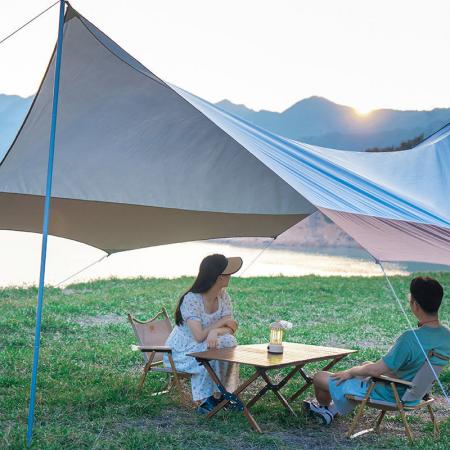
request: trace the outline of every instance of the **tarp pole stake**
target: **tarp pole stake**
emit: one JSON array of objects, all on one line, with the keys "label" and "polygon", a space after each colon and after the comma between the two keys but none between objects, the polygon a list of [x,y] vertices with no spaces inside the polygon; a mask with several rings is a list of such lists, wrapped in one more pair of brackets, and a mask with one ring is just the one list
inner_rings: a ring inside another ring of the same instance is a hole
[{"label": "tarp pole stake", "polygon": [[379,260],[375,260],[380,267],[384,275],[388,285],[401,310],[404,315],[413,334],[419,345],[420,349],[421,349],[430,368],[446,400],[448,405],[450,406],[450,401],[445,389],[440,380],[433,367],[429,358],[418,337],[406,312],[392,285],[388,277],[382,264]]},{"label": "tarp pole stake", "polygon": [[41,322],[42,314],[47,246],[48,229],[50,210],[53,168],[56,128],[58,103],[62,48],[64,21],[64,14],[65,4],[64,0],[60,0],[60,5],[58,35],[57,45],[53,101],[49,151],[45,203],[44,209],[42,242],[39,285],[36,315],[34,349],[30,395],[27,435],[27,447],[31,445],[33,429],[35,402],[37,375],[39,358]]}]

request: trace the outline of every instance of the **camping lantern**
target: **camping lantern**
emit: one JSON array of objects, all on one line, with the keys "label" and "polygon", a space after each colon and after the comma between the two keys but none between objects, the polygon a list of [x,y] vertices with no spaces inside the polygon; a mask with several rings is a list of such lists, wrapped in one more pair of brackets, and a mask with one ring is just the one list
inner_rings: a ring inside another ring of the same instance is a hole
[{"label": "camping lantern", "polygon": [[276,326],[277,323],[273,323],[275,324],[271,324],[270,331],[270,342],[268,348],[269,353],[283,353],[283,348],[282,343],[284,330],[283,329]]},{"label": "camping lantern", "polygon": [[270,325],[270,341],[268,347],[268,353],[274,353],[279,354],[283,353],[283,338],[284,330],[292,328],[292,323],[284,321],[276,321]]}]

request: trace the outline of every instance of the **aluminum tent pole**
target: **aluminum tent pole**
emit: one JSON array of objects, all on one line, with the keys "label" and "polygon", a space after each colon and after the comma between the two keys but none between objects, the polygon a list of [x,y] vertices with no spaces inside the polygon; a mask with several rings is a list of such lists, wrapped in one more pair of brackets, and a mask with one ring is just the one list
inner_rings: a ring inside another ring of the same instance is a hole
[{"label": "aluminum tent pole", "polygon": [[60,74],[61,62],[65,4],[64,0],[60,0],[59,22],[56,55],[55,77],[54,81],[52,113],[48,163],[45,202],[43,224],[39,286],[36,315],[34,349],[30,395],[27,435],[27,446],[31,445],[33,429],[37,375],[39,358],[40,342],[41,322],[43,306],[44,288],[46,260],[47,247],[48,229],[50,210],[55,140],[59,90]]}]

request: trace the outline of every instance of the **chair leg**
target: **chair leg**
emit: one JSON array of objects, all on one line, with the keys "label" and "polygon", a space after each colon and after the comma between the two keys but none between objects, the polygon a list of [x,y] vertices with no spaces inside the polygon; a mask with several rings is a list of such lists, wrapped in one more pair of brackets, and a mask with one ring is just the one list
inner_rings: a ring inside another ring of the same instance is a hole
[{"label": "chair leg", "polygon": [[408,438],[411,444],[414,442],[413,434],[412,433],[411,429],[407,421],[407,418],[405,413],[403,409],[402,408],[399,412],[401,416],[405,427],[405,431]]},{"label": "chair leg", "polygon": [[[176,382],[175,383],[175,378],[173,374],[171,374],[170,373],[168,382],[166,386],[167,390],[168,393],[172,392],[175,388],[178,392],[179,389]],[[179,377],[179,381],[184,393],[184,389],[183,387],[184,383],[184,379]]]},{"label": "chair leg", "polygon": [[184,391],[181,384],[180,379],[177,372],[172,356],[169,352],[168,354],[168,358],[171,366],[173,379],[173,384],[176,386],[180,396],[181,401],[184,402],[187,400],[185,397]]},{"label": "chair leg", "polygon": [[169,377],[166,387],[167,391],[170,392],[172,391],[175,386],[174,378],[172,374],[170,374]]},{"label": "chair leg", "polygon": [[397,404],[398,410],[401,416],[405,427],[405,431],[408,438],[411,444],[413,444],[414,440],[412,432],[410,427],[407,421],[407,418],[403,408],[403,405],[400,399],[398,392],[394,383],[391,383],[391,387],[393,391],[395,399]]},{"label": "chair leg", "polygon": [[144,370],[144,371],[140,379],[140,382],[139,382],[137,390],[139,391],[141,390],[143,385],[145,381],[145,380],[148,370],[145,370],[145,367]]},{"label": "chair leg", "polygon": [[145,381],[145,379],[149,370],[151,369],[151,365],[155,356],[156,352],[152,352],[150,356],[148,361],[144,367],[142,376],[138,385],[138,390],[139,392],[142,388]]},{"label": "chair leg", "polygon": [[359,407],[358,411],[352,422],[350,427],[347,433],[347,437],[349,438],[352,436],[355,429],[362,415],[366,405],[367,401],[366,398],[361,404]]},{"label": "chair leg", "polygon": [[427,405],[427,408],[429,412],[431,420],[433,424],[434,432],[434,437],[437,438],[439,437],[439,431],[440,433],[439,427],[433,412],[431,405]]},{"label": "chair leg", "polygon": [[370,395],[376,383],[372,383],[369,388],[367,392],[366,396],[362,402],[354,419],[353,420],[351,425],[347,433],[347,438],[351,438],[356,427],[360,419],[361,418],[367,403],[370,397]]},{"label": "chair leg", "polygon": [[374,429],[374,431],[378,433],[379,432],[381,423],[386,413],[386,411],[384,410],[382,410],[377,418],[376,423]]}]

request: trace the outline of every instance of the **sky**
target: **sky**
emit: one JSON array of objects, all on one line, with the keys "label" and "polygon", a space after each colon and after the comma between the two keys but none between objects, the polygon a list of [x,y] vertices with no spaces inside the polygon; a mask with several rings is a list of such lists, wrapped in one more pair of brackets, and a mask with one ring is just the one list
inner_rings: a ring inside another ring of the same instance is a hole
[{"label": "sky", "polygon": [[[363,113],[378,108],[411,109],[431,109],[437,107],[450,107],[450,60],[449,56],[450,40],[450,0],[340,0],[189,0],[72,0],[71,5],[158,76],[210,101],[216,102],[225,98],[256,110],[264,109],[282,111],[297,101],[315,95],[323,96],[337,103],[352,106]],[[54,7],[42,17],[0,46],[0,93],[28,96],[36,91],[47,64],[56,39],[58,7]],[[53,0],[0,0],[0,40],[51,4]]]}]

